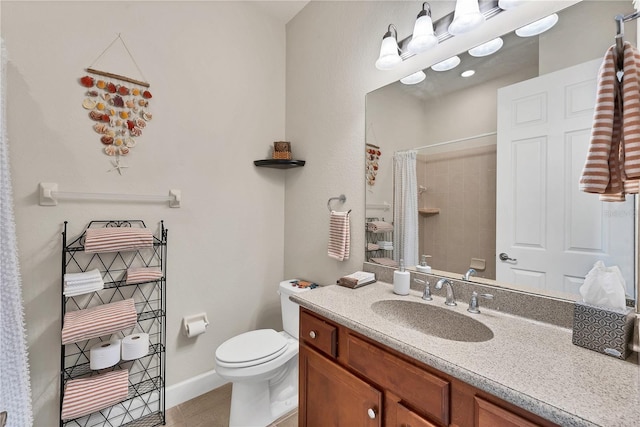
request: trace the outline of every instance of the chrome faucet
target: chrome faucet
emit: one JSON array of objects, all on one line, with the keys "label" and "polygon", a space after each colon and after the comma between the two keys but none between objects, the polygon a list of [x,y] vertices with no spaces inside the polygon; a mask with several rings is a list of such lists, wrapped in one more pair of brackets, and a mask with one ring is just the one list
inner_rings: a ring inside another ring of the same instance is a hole
[{"label": "chrome faucet", "polygon": [[455,298],[454,293],[452,286],[452,282],[446,278],[442,278],[436,283],[435,288],[436,290],[440,290],[444,284],[446,287],[446,297],[445,304],[451,306],[456,306]]},{"label": "chrome faucet", "polygon": [[461,278],[464,279],[462,280],[469,281],[471,277],[472,276],[476,275],[477,271],[475,269],[471,268],[464,274],[465,275]]},{"label": "chrome faucet", "polygon": [[422,297],[423,300],[430,301],[433,299],[431,295],[430,288],[430,284],[428,280],[427,281],[416,278],[414,278],[414,282],[425,285],[424,291]]},{"label": "chrome faucet", "polygon": [[473,291],[472,294],[467,311],[471,313],[476,314],[480,313],[479,306],[478,298],[483,298],[489,300],[493,300],[494,296],[491,294],[479,294],[475,291]]}]

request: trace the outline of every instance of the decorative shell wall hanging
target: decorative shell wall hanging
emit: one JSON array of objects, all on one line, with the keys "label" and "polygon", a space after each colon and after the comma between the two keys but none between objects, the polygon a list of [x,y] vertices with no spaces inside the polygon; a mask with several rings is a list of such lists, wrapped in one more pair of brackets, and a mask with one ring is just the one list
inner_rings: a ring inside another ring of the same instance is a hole
[{"label": "decorative shell wall hanging", "polygon": [[374,186],[376,177],[379,166],[379,159],[381,155],[381,151],[379,147],[375,145],[367,143],[365,148],[366,162],[366,181],[369,186]]},{"label": "decorative shell wall hanging", "polygon": [[[100,71],[90,67],[86,69],[87,74],[80,78],[79,82],[85,89],[81,106],[88,111],[88,116],[91,120],[93,129],[96,134],[96,142],[106,156],[114,157],[111,161],[112,167],[108,172],[116,170],[121,175],[123,169],[130,167],[121,163],[121,156],[127,156],[137,144],[147,124],[153,117],[150,111],[150,100],[153,96],[149,90],[150,84],[147,82],[104,71]],[[120,40],[141,75],[143,75],[119,33],[117,37],[94,62],[95,63],[116,41]]]}]

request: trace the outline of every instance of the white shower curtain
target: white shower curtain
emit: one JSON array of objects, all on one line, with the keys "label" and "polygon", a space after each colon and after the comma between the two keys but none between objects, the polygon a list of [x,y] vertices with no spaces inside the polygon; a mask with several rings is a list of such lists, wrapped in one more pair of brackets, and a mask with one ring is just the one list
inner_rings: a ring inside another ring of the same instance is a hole
[{"label": "white shower curtain", "polygon": [[399,261],[403,258],[405,266],[413,266],[418,264],[418,195],[416,167],[417,150],[410,150],[402,152],[395,152],[394,157],[394,233],[393,237],[394,249],[394,260]]},{"label": "white shower curtain", "polygon": [[9,151],[6,128],[6,74],[7,58],[4,41],[0,39],[1,61],[0,86],[0,412],[8,412],[7,427],[18,427],[31,426],[33,422],[26,337],[17,250],[9,160]]}]

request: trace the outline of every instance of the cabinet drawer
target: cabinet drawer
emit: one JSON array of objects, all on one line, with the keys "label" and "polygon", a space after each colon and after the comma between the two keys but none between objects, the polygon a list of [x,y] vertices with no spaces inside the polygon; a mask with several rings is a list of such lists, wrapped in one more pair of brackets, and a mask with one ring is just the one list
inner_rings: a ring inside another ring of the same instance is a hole
[{"label": "cabinet drawer", "polygon": [[337,355],[337,327],[317,318],[304,311],[300,311],[300,337],[305,343],[330,356],[335,358]]},{"label": "cabinet drawer", "polygon": [[445,425],[449,425],[450,413],[450,383],[411,364],[385,351],[354,336],[349,335],[346,363],[352,368],[380,386],[392,392],[413,407]]},{"label": "cabinet drawer", "polygon": [[474,426],[479,427],[537,427],[538,425],[512,412],[494,404],[475,395],[474,400]]}]

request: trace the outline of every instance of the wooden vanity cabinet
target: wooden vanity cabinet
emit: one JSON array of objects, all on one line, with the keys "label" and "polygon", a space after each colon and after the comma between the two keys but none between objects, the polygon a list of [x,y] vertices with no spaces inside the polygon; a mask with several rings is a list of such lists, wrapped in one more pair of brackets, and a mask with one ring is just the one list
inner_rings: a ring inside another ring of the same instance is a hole
[{"label": "wooden vanity cabinet", "polygon": [[417,427],[441,427],[446,426],[469,427],[558,427],[538,416],[469,385],[344,327],[302,307],[300,313],[299,400],[299,427],[350,427],[354,426]]},{"label": "wooden vanity cabinet", "polygon": [[301,387],[299,392],[300,401],[299,422],[300,426],[315,427],[346,426],[381,427],[382,392],[325,357],[303,345],[300,349],[299,358]]}]

